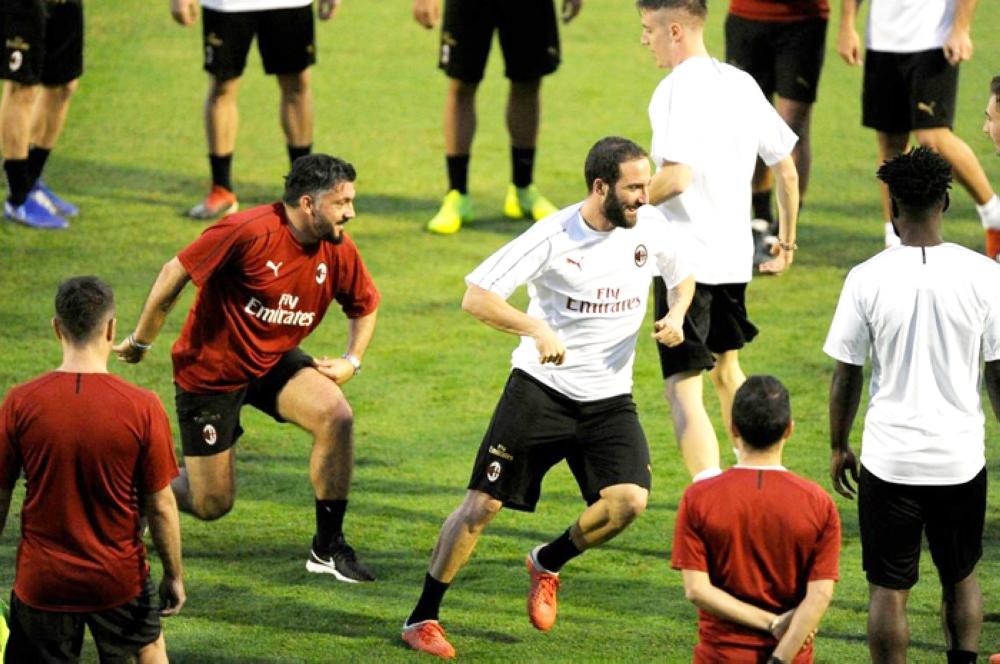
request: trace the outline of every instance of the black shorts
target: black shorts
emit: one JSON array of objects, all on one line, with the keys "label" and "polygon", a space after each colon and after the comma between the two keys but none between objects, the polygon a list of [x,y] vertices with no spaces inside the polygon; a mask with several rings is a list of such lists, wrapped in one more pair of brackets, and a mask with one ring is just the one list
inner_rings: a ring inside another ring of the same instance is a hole
[{"label": "black shorts", "polygon": [[140,595],[131,601],[111,609],[95,612],[61,612],[36,609],[22,603],[12,591],[9,623],[10,633],[6,648],[4,661],[10,663],[79,661],[85,626],[90,629],[102,664],[135,662],[138,651],[157,640],[161,632],[158,597],[152,580],[147,577]]},{"label": "black shorts", "polygon": [[515,369],[511,373],[478,452],[468,488],[484,492],[513,509],[533,512],[539,498],[541,483],[548,470],[562,459],[566,460],[588,505],[597,502],[601,489],[618,484],[635,484],[647,489],[651,486],[650,456],[647,441],[638,419],[632,395],[626,394],[590,402],[575,401],[540,383],[522,371]]},{"label": "black shorts", "polygon": [[[712,369],[716,363],[713,355],[741,348],[758,335],[758,330],[748,318],[745,302],[746,283],[712,285],[697,283],[693,299],[683,323],[684,340],[680,345],[670,348],[657,343],[663,379],[687,371]],[[657,276],[654,280],[655,317],[658,321],[668,312],[667,293],[663,280]]]},{"label": "black shorts", "polygon": [[902,485],[883,481],[862,467],[859,483],[858,508],[863,564],[869,582],[889,589],[902,590],[911,588],[917,582],[922,535],[925,527],[929,549],[942,584],[955,584],[971,574],[981,556],[987,493],[987,476],[985,468],[972,480],[961,485],[929,486]]},{"label": "black shorts", "polygon": [[505,76],[512,81],[531,81],[556,71],[560,62],[560,48],[557,18],[552,0],[445,0],[438,66],[451,78],[470,83],[479,82],[483,77],[491,47],[494,30],[498,32],[505,63]]},{"label": "black shorts", "polygon": [[265,74],[291,74],[301,72],[315,63],[315,30],[312,5],[304,7],[242,12],[221,12],[203,7],[203,23],[204,69],[221,82],[242,76],[250,47],[255,35]]},{"label": "black shorts", "polygon": [[0,78],[26,85],[60,86],[81,77],[83,70],[83,37],[84,33],[82,0],[1,0],[0,5],[0,38],[4,43],[3,59],[0,65]]},{"label": "black shorts", "polygon": [[175,402],[182,442],[182,449],[185,456],[211,456],[226,451],[235,444],[244,431],[240,423],[240,410],[244,404],[248,404],[269,415],[279,422],[284,422],[277,409],[277,399],[280,392],[296,373],[304,368],[315,366],[314,359],[297,348],[284,354],[277,364],[263,376],[236,391],[211,393],[190,393],[175,384]]},{"label": "black shorts", "polygon": [[959,67],[948,64],[941,48],[922,52],[905,54],[867,51],[865,55],[862,100],[862,125],[878,131],[899,134],[915,130],[953,126],[958,82]]},{"label": "black shorts", "polygon": [[810,104],[815,102],[825,53],[825,43],[828,20],[820,18],[789,22],[755,21],[728,14],[725,23],[726,58],[729,63],[751,74],[769,100],[775,93],[786,99]]}]

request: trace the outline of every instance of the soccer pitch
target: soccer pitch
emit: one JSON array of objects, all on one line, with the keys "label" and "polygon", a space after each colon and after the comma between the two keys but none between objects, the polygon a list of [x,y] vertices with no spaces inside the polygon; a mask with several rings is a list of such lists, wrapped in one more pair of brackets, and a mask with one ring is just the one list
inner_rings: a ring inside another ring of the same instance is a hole
[{"label": "soccer pitch", "polygon": [[[462,498],[474,454],[505,380],[516,339],[491,330],[460,311],[464,274],[526,225],[503,220],[500,210],[510,172],[501,60],[495,52],[479,94],[479,122],[469,177],[478,219],[451,238],[431,236],[422,230],[446,190],[441,123],[446,78],[435,69],[438,36],[413,22],[409,4],[346,0],[331,23],[317,23],[318,64],[312,71],[316,102],[315,150],[341,156],[357,166],[358,216],[348,227],[383,295],[378,327],[361,375],[345,388],[356,415],[356,471],[345,533],[379,578],[375,584],[346,585],[304,571],[314,521],[306,434],[247,409],[242,419],[247,432],[237,447],[237,503],[231,514],[211,524],[181,517],[188,601],[181,615],[165,622],[168,653],[175,662],[431,662],[399,641],[400,627],[416,600],[440,524]],[[98,274],[116,289],[120,337],[129,332],[159,267],[205,227],[182,215],[207,192],[209,177],[202,120],[206,78],[201,69],[201,28],[180,28],[170,18],[167,2],[88,2],[86,68],[65,131],[45,171],[47,183],[83,209],[68,232],[40,232],[0,222],[0,392],[59,364],[59,347],[49,326],[56,283],[69,275]],[[652,340],[641,341],[636,362],[635,396],[652,449],[654,478],[649,510],[621,536],[573,561],[563,571],[559,622],[549,634],[534,631],[525,615],[524,553],[567,528],[583,506],[568,470],[559,466],[547,477],[537,513],[504,512],[492,523],[444,601],[441,619],[461,658],[471,661],[687,662],[696,637],[696,611],[684,598],[679,574],[668,567],[675,508],[687,481],[670,425]],[[796,265],[783,276],[753,280],[747,305],[762,334],[741,355],[746,373],[773,373],[789,387],[797,430],[785,453],[786,466],[828,487],[827,393],[832,363],[820,350],[846,270],[883,246],[873,132],[859,126],[861,70],[843,64],[835,50],[839,3],[834,3],[819,99],[813,115],[813,173],[799,227]],[[563,29],[563,67],[543,84],[543,116],[536,173],[538,187],[560,206],[583,198],[583,156],[598,137],[617,133],[649,146],[648,100],[663,72],[639,43],[640,21],[632,3],[588,1],[577,19]],[[252,54],[240,93],[241,124],[232,171],[243,208],[278,199],[288,164],[278,120],[278,88]],[[817,638],[817,662],[865,662],[866,583],[862,574],[855,504],[836,496],[844,526],[841,580]],[[963,65],[955,130],[979,156],[993,185],[1000,188],[1000,162],[981,129],[989,79],[1000,71],[1000,14],[981,2],[973,30],[975,58]],[[911,662],[944,661],[936,575],[925,551],[920,582],[910,596]],[[979,568],[986,611],[980,654],[1000,651],[1000,499],[993,491],[987,516],[984,557]],[[157,392],[174,417],[169,351],[194,292],[189,287],[142,365],[111,364],[113,372]],[[971,199],[957,185],[945,223],[945,239],[981,250],[982,232]],[[303,347],[318,356],[343,353],[346,324],[335,309]],[[11,587],[21,487],[0,543],[0,595]],[[709,6],[709,49],[721,59],[725,4]],[[988,469],[997,469],[999,428],[988,411]],[[717,405],[709,387],[705,399],[721,436]]]}]

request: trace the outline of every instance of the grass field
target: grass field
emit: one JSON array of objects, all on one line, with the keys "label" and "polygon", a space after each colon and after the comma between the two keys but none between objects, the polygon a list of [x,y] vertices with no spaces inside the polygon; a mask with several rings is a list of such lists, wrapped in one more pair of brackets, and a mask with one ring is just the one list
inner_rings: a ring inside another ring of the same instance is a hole
[{"label": "grass field", "polygon": [[[440,125],[445,79],[434,69],[437,33],[421,30],[411,18],[409,4],[346,0],[333,22],[318,25],[315,149],[345,157],[358,167],[358,218],[349,226],[384,296],[377,333],[362,375],[346,387],[357,417],[357,469],[346,531],[379,576],[378,583],[354,587],[307,574],[303,567],[313,527],[305,435],[250,411],[243,416],[247,434],[238,445],[238,501],[231,515],[213,524],[182,517],[188,605],[165,625],[169,651],[176,662],[429,662],[404,648],[398,628],[414,603],[440,523],[461,498],[475,451],[505,377],[515,339],[490,330],[460,311],[463,275],[524,226],[502,220],[499,212],[508,177],[502,68],[495,57],[480,91],[480,116],[470,178],[480,219],[455,237],[433,237],[421,231],[445,188]],[[199,30],[174,26],[166,2],[88,2],[87,67],[62,140],[47,169],[47,182],[84,209],[69,231],[44,233],[0,223],[0,391],[58,364],[60,352],[48,325],[55,285],[70,274],[97,273],[115,285],[122,332],[130,330],[159,267],[203,228],[182,215],[208,188],[201,113],[204,90]],[[567,528],[582,507],[570,474],[560,467],[547,478],[537,514],[501,513],[445,600],[442,618],[461,657],[470,661],[683,662],[695,641],[695,611],[683,598],[679,575],[668,568],[675,508],[687,481],[671,431],[651,341],[638,347],[635,395],[652,446],[655,485],[648,512],[619,538],[573,562],[564,573],[559,625],[547,635],[536,632],[524,617],[524,552]],[[786,453],[786,465],[828,487],[826,406],[831,363],[820,348],[847,269],[880,249],[882,232],[875,179],[875,138],[859,125],[861,71],[844,66],[834,51],[835,20],[813,126],[814,168],[792,273],[753,281],[747,299],[762,335],[741,355],[747,373],[775,373],[790,387],[798,429]],[[563,33],[564,67],[544,85],[544,115],[536,182],[559,205],[583,198],[582,161],[588,147],[601,135],[620,134],[649,145],[646,105],[662,73],[639,44],[639,21],[630,1],[590,2]],[[277,116],[277,85],[262,74],[255,55],[243,81],[241,126],[233,174],[243,207],[276,199],[288,165]],[[818,662],[865,661],[866,597],[854,504],[837,497],[844,524],[841,582],[818,639]],[[980,156],[993,183],[1000,187],[1000,163],[980,130],[988,80],[1000,70],[1000,14],[981,3],[975,26],[976,56],[963,70],[956,130]],[[935,576],[925,555],[921,582],[910,597],[911,662],[944,661]],[[981,574],[987,611],[981,653],[1000,651],[1000,497],[992,493]],[[156,391],[173,413],[169,351],[193,292],[187,292],[143,365],[111,367],[126,378]],[[983,236],[969,197],[957,191],[945,230],[948,239],[979,249]],[[334,311],[304,347],[315,354],[340,354],[346,326]],[[0,544],[0,588],[12,583],[18,511],[16,505]],[[722,2],[710,6],[710,49],[721,57]],[[988,454],[991,472],[1000,458],[993,444]],[[992,422],[988,438],[995,444],[999,428]]]}]

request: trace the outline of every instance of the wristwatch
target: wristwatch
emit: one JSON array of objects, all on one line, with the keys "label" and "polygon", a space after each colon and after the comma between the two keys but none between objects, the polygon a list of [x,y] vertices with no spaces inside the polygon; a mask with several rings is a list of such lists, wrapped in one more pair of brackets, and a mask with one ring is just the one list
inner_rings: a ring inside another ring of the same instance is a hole
[{"label": "wristwatch", "polygon": [[361,372],[362,366],[361,360],[352,354],[346,353],[341,357],[348,361],[353,367],[355,376]]}]

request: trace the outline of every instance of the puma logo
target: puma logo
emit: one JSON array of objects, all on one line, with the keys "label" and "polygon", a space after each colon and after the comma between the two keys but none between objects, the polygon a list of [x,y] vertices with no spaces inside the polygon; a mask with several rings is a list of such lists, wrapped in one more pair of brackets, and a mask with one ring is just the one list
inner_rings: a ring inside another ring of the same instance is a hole
[{"label": "puma logo", "polygon": [[[566,260],[567,263],[574,265],[580,270],[582,271],[582,267],[581,262],[567,257]],[[582,257],[580,260],[582,261]]]},{"label": "puma logo", "polygon": [[916,105],[917,110],[925,113],[934,118],[935,112],[935,108],[936,102],[930,102],[929,104],[925,102],[918,102]]},{"label": "puma logo", "polygon": [[279,268],[283,265],[283,261],[276,264],[272,261],[268,259],[266,266],[272,270],[273,270],[275,277],[278,277],[279,272]]}]

